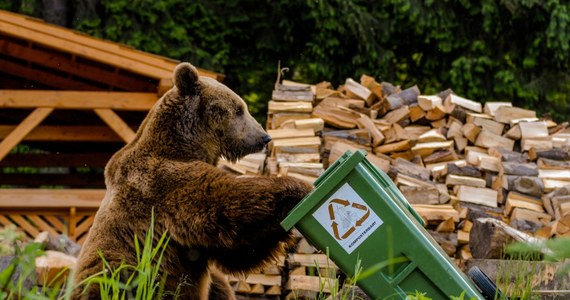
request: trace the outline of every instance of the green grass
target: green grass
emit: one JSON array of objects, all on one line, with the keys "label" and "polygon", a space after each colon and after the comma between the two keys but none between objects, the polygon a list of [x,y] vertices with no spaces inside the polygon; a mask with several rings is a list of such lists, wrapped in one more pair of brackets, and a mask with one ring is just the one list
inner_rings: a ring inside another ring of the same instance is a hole
[{"label": "green grass", "polygon": [[[154,234],[154,219],[153,217],[147,234],[144,239],[145,244],[141,245],[138,238],[134,237],[137,265],[130,265],[123,262],[118,267],[114,268],[105,260],[104,256],[100,253],[102,260],[102,271],[86,279],[78,285],[82,288],[86,288],[93,284],[100,285],[101,299],[105,300],[110,299],[129,299],[146,300],[159,299],[168,292],[163,289],[167,276],[159,273],[159,267],[169,240],[167,232],[162,233],[157,243],[153,246]],[[73,283],[73,275],[70,270],[63,270],[52,282],[43,282],[42,286],[33,285],[31,288],[27,287],[26,278],[36,283],[35,258],[43,254],[42,246],[37,243],[30,243],[20,252],[18,247],[14,247],[15,251],[14,258],[6,268],[0,272],[0,299],[61,300],[70,299],[73,291],[76,287]],[[60,279],[68,271],[69,275],[64,281]],[[177,290],[170,294],[177,299]],[[12,279],[18,271],[20,275],[14,280]]]}]

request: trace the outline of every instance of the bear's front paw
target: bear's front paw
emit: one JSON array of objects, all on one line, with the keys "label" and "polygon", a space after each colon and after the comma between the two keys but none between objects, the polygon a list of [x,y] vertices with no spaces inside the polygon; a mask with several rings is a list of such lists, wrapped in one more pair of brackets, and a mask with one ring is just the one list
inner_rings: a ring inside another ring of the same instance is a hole
[{"label": "bear's front paw", "polygon": [[280,206],[282,212],[286,214],[298,203],[309,193],[314,189],[313,185],[305,181],[298,179],[290,177],[282,177],[283,183],[282,188],[284,188],[282,198],[281,196],[279,200],[278,206]]}]

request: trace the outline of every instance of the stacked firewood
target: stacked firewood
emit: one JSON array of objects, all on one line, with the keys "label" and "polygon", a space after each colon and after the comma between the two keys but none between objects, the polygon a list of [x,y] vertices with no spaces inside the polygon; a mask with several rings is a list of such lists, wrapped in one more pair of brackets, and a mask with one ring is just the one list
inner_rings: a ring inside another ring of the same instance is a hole
[{"label": "stacked firewood", "polygon": [[[267,129],[274,139],[267,154],[265,173],[272,176],[290,175],[312,182],[333,162],[347,150],[367,150],[367,159],[390,176],[402,193],[426,222],[428,231],[449,255],[459,261],[473,257],[474,248],[489,247],[477,238],[480,234],[471,232],[478,218],[488,217],[500,220],[514,229],[534,237],[545,238],[570,236],[570,127],[568,122],[558,124],[549,118],[538,117],[535,111],[516,107],[508,102],[487,102],[483,104],[457,95],[450,89],[431,95],[423,95],[417,85],[404,89],[386,82],[379,83],[372,77],[363,75],[359,82],[348,78],[344,84],[335,89],[327,82],[311,85],[283,81],[277,84],[269,105]],[[294,290],[289,277],[292,270],[283,270],[287,289]]]}]

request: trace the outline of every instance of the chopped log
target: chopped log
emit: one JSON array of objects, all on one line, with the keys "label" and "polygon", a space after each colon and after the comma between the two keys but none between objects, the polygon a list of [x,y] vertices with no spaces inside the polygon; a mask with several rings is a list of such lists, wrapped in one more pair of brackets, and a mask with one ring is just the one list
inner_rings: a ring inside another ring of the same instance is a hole
[{"label": "chopped log", "polygon": [[479,204],[491,207],[497,207],[497,191],[491,189],[485,188],[481,188],[461,185],[455,187],[458,187],[456,194],[460,201]]},{"label": "chopped log", "polygon": [[437,105],[432,109],[427,111],[425,118],[430,121],[434,121],[439,120],[443,118],[447,115],[447,113],[445,109],[442,105]]},{"label": "chopped log", "polygon": [[456,153],[453,149],[444,149],[440,150],[436,150],[435,152],[423,159],[423,162],[427,164],[428,163],[432,163],[430,164],[442,162],[453,161],[458,160],[458,157]]},{"label": "chopped log", "polygon": [[474,258],[485,259],[500,259],[504,258],[504,250],[505,246],[513,242],[515,239],[505,232],[504,227],[498,226],[494,221],[492,222],[488,221],[489,219],[482,218],[474,220],[472,229],[470,232],[470,242],[469,247]]},{"label": "chopped log", "polygon": [[570,161],[561,161],[553,160],[545,158],[539,158],[537,161],[537,165],[539,169],[550,169],[559,170],[570,169]]},{"label": "chopped log", "polygon": [[483,155],[484,156],[479,156],[478,160],[478,164],[477,164],[481,170],[496,172],[499,172],[501,163],[500,164],[499,158]]},{"label": "chopped log", "polygon": [[552,221],[552,216],[546,213],[517,207],[513,209],[510,218],[511,223],[519,221],[520,222],[526,221],[535,223],[540,225],[540,227],[548,225]]},{"label": "chopped log", "polygon": [[412,125],[402,128],[406,131],[410,138],[410,140],[417,140],[419,136],[428,131],[432,129],[428,126],[424,126]]},{"label": "chopped log", "polygon": [[385,144],[377,147],[374,147],[374,153],[381,153],[383,154],[393,152],[399,152],[409,150],[411,149],[410,141],[409,140],[405,140],[403,141],[397,142],[389,144]]},{"label": "chopped log", "polygon": [[409,108],[406,104],[405,106],[398,107],[400,108],[391,111],[381,118],[390,124],[392,124],[400,122],[405,119],[409,118],[410,114],[410,112]]},{"label": "chopped log", "polygon": [[[361,74],[360,82],[363,86],[367,88],[375,95],[377,99],[383,99],[384,95],[383,94],[382,85],[376,81],[373,77],[363,74],[362,76]],[[371,105],[370,103],[369,106]]]},{"label": "chopped log", "polygon": [[440,130],[436,129],[432,129],[424,133],[418,137],[418,141],[419,143],[438,142],[443,142],[447,141],[447,140]]},{"label": "chopped log", "polygon": [[542,178],[543,179],[547,178],[550,179],[555,179],[569,181],[570,183],[570,171],[569,169],[563,170],[556,170],[542,169],[538,169],[538,177]]},{"label": "chopped log", "polygon": [[463,124],[451,116],[449,119],[454,121],[448,121],[448,129],[446,137],[449,139],[455,137],[459,137],[463,136],[462,130]]},{"label": "chopped log", "polygon": [[356,118],[357,125],[358,123],[359,128],[363,128],[367,129],[372,137],[372,146],[377,146],[381,144],[384,140],[384,136],[378,129],[369,117],[363,115],[363,116],[357,119]]},{"label": "chopped log", "polygon": [[486,184],[485,180],[478,178],[465,176],[461,176],[450,174],[448,174],[446,178],[446,185],[463,185],[475,187],[479,187],[483,188],[487,185]]},{"label": "chopped log", "polygon": [[39,284],[47,283],[52,284],[60,284],[64,282],[71,269],[73,269],[76,263],[77,258],[64,253],[52,250],[48,250],[41,256],[35,258],[35,264],[36,272]]},{"label": "chopped log", "polygon": [[522,153],[508,150],[501,148],[490,148],[488,151],[489,154],[495,157],[499,157],[502,161],[514,162],[523,163],[527,163],[528,161],[528,156],[526,153]]},{"label": "chopped log", "polygon": [[415,104],[411,104],[413,105],[409,105],[409,109],[410,113],[409,115],[411,122],[415,122],[419,120],[420,120],[426,116],[426,113],[419,105]]},{"label": "chopped log", "polygon": [[418,98],[418,104],[424,111],[428,111],[433,109],[438,105],[442,105],[442,101],[443,101],[439,96],[435,95],[428,96],[424,95],[419,95]]},{"label": "chopped log", "polygon": [[510,191],[505,202],[505,215],[510,215],[513,209],[517,207],[519,208],[523,208],[539,212],[544,212],[544,208],[543,203],[540,199],[530,196],[511,191]]},{"label": "chopped log", "polygon": [[[454,256],[457,250],[456,248],[458,244],[457,239],[457,234],[450,232],[440,232],[429,230],[428,231],[428,232],[433,239],[440,245],[446,254],[450,256]],[[452,222],[453,224],[453,219],[450,218]]]},{"label": "chopped log", "polygon": [[512,107],[512,103],[508,102],[486,102],[483,109],[484,113],[490,115],[490,116],[494,116],[498,108],[502,106],[507,106]]},{"label": "chopped log", "polygon": [[301,138],[297,138],[281,139],[272,141],[272,149],[278,153],[318,153],[320,148],[321,142],[320,137],[305,137]]},{"label": "chopped log", "polygon": [[435,221],[439,223],[439,222],[444,221],[450,218],[452,218],[454,222],[459,222],[459,214],[457,210],[453,208],[453,206],[448,204],[440,205],[413,204],[412,206],[414,209],[421,217],[429,222]]},{"label": "chopped log", "polygon": [[545,158],[555,160],[563,161],[570,160],[570,152],[567,150],[565,150],[557,148],[549,150],[544,150],[544,151],[531,148],[529,151],[529,159],[533,161],[534,161],[539,158]]},{"label": "chopped log", "polygon": [[476,167],[474,166],[459,166],[455,164],[449,163],[446,165],[447,173],[448,175],[467,176],[480,178],[482,175],[481,171]]},{"label": "chopped log", "polygon": [[549,150],[553,148],[553,140],[551,136],[546,136],[548,137],[534,138],[523,138],[521,141],[521,150],[524,151],[528,151],[532,148],[536,150],[541,151]]},{"label": "chopped log", "polygon": [[468,139],[471,143],[475,143],[477,137],[481,131],[481,128],[476,125],[472,123],[466,123],[461,129],[461,131],[464,137]]},{"label": "chopped log", "polygon": [[417,99],[420,94],[420,89],[415,85],[411,87],[401,91],[401,92],[389,95],[386,99],[388,104],[388,109],[393,110],[397,109],[403,106],[409,105],[415,103],[417,103]]},{"label": "chopped log", "polygon": [[469,244],[470,238],[470,233],[462,230],[458,230],[457,233],[458,244],[460,245],[464,245]]},{"label": "chopped log", "polygon": [[539,119],[535,117],[531,117],[529,118],[519,118],[511,119],[509,122],[509,124],[511,127],[516,125],[520,123],[529,122],[535,122],[539,121]]},{"label": "chopped log", "polygon": [[277,129],[288,124],[297,120],[310,119],[312,114],[306,113],[282,112],[284,113],[268,113],[268,128],[273,129]]},{"label": "chopped log", "polygon": [[455,136],[454,139],[455,145],[457,150],[461,152],[467,147],[468,141],[466,138],[459,136]]},{"label": "chopped log", "polygon": [[569,182],[564,180],[559,180],[553,179],[543,178],[544,188],[544,192],[548,193],[561,188],[562,188],[570,183]]},{"label": "chopped log", "polygon": [[342,107],[334,106],[325,104],[322,102],[314,108],[312,112],[312,116],[314,117],[323,119],[325,123],[337,128],[346,129],[350,129],[355,128],[357,124],[356,121],[360,116],[360,114],[356,112],[352,111],[348,109],[342,109]]},{"label": "chopped log", "polygon": [[570,195],[570,184],[568,184],[555,190],[547,194],[542,196],[542,200],[546,211],[552,216],[555,216],[555,210],[556,208],[557,207],[553,206],[552,200],[553,198],[563,196]]},{"label": "chopped log", "polygon": [[275,156],[276,162],[284,162],[305,163],[316,163],[320,162],[321,158],[319,153],[276,153]]},{"label": "chopped log", "polygon": [[308,137],[315,136],[313,129],[273,129],[275,130],[268,129],[267,132],[271,137],[274,140],[278,139],[289,138]]},{"label": "chopped log", "polygon": [[403,186],[403,185],[399,187],[402,193],[407,200],[411,204],[439,204],[439,191],[436,186],[432,186],[428,187],[424,186],[419,187],[409,186]]},{"label": "chopped log", "polygon": [[417,165],[411,162],[401,158],[398,158],[393,161],[393,167],[395,172],[415,177],[425,181],[429,181],[430,175],[430,171],[427,169]]},{"label": "chopped log", "polygon": [[536,118],[536,112],[534,111],[516,107],[501,106],[495,111],[495,115],[494,117],[496,121],[501,123],[510,124],[511,119],[530,118]]},{"label": "chopped log", "polygon": [[541,121],[539,122],[521,122],[517,125],[520,127],[521,133],[522,138],[539,138],[548,137],[549,135],[547,126],[545,121]]},{"label": "chopped log", "polygon": [[537,197],[541,197],[544,191],[544,185],[542,180],[538,177],[522,176],[505,175],[500,177],[502,182],[502,187],[510,191],[513,191]]},{"label": "chopped log", "polygon": [[272,95],[272,100],[279,101],[297,101],[312,102],[314,99],[314,95],[311,90],[305,91],[295,91],[277,90],[273,90]]},{"label": "chopped log", "polygon": [[484,130],[491,132],[497,135],[502,135],[505,125],[495,121],[489,116],[487,115],[471,113],[468,113],[466,119],[467,123],[471,123],[480,127]]},{"label": "chopped log", "polygon": [[294,120],[293,122],[295,126],[296,129],[305,129],[310,128],[314,130],[314,132],[318,132],[323,130],[324,128],[324,123],[323,119],[319,118],[310,118],[312,119],[308,119]]},{"label": "chopped log", "polygon": [[439,193],[439,204],[445,204],[449,202],[451,198],[448,192],[447,186],[444,184],[436,184],[436,188],[438,189]]},{"label": "chopped log", "polygon": [[518,124],[516,125],[511,127],[503,136],[514,140],[520,140],[522,137],[521,131],[519,126]]},{"label": "chopped log", "polygon": [[539,176],[539,171],[538,166],[534,163],[526,163],[510,162],[502,162],[500,166],[500,173],[508,175],[529,176]]},{"label": "chopped log", "polygon": [[[423,186],[426,187],[430,187],[434,185],[434,183],[429,181],[425,181],[412,176],[406,175],[399,173],[397,173],[395,177],[394,182],[398,187],[403,186],[412,186],[419,187]],[[393,170],[392,168],[391,171]]]},{"label": "chopped log", "polygon": [[368,106],[371,106],[375,98],[374,94],[369,89],[350,78],[347,78],[345,82],[344,88],[353,95],[354,95],[359,98],[364,100]]},{"label": "chopped log", "polygon": [[453,141],[446,141],[444,142],[437,142],[417,143],[413,148],[412,146],[411,150],[414,154],[415,155],[419,155],[423,158],[428,156],[438,149],[452,149],[453,147]]},{"label": "chopped log", "polygon": [[[330,151],[329,160],[329,164],[331,164],[335,161],[348,150],[354,152],[360,148],[358,148],[353,146],[349,144],[342,142],[337,142],[333,144],[333,145]],[[392,159],[384,155],[375,155],[369,152],[366,157],[370,162],[381,170],[385,172],[389,171]]]},{"label": "chopped log", "polygon": [[442,130],[447,124],[447,123],[445,119],[446,118],[442,118],[442,119],[437,120],[430,123],[433,128],[435,129]]},{"label": "chopped log", "polygon": [[308,113],[312,112],[313,108],[312,103],[310,102],[285,102],[273,101],[269,101],[268,106],[268,111],[271,112],[308,112]]},{"label": "chopped log", "polygon": [[456,95],[451,94],[447,97],[449,97],[451,103],[458,105],[462,107],[478,113],[482,113],[482,107],[481,103],[461,97]]},{"label": "chopped log", "polygon": [[503,137],[490,132],[486,130],[482,130],[478,136],[474,145],[486,148],[503,148],[507,150],[512,150],[514,145],[514,141],[508,138]]},{"label": "chopped log", "polygon": [[455,223],[453,219],[454,218],[448,218],[448,219],[442,222],[437,226],[436,231],[439,232],[454,232],[455,230]]},{"label": "chopped log", "polygon": [[[299,275],[291,275],[286,285],[286,289],[291,290],[301,290],[317,292],[321,292],[330,293],[333,287],[338,287],[338,279],[334,278],[326,279],[326,283],[324,284],[320,281],[323,279],[317,276]],[[297,299],[296,297],[292,299]]]}]

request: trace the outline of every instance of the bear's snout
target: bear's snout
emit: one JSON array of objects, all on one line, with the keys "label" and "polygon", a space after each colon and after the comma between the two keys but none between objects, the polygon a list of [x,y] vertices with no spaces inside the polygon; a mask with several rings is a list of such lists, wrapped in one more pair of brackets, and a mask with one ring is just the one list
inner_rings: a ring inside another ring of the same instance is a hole
[{"label": "bear's snout", "polygon": [[262,139],[264,143],[264,144],[268,144],[272,139],[271,136],[267,135],[264,135]]}]

